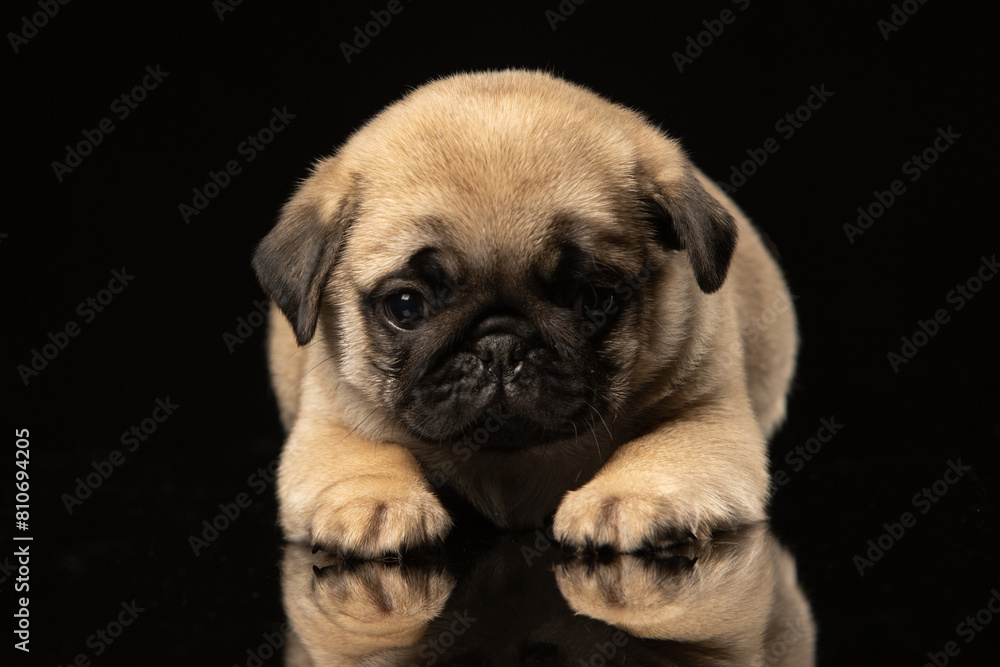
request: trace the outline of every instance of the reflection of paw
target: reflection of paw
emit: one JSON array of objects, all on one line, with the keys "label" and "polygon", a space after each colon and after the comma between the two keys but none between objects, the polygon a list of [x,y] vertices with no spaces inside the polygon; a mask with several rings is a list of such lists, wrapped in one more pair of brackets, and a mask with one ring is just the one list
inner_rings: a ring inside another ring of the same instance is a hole
[{"label": "reflection of paw", "polygon": [[699,529],[696,512],[683,512],[679,505],[666,497],[638,492],[632,489],[605,489],[598,478],[580,489],[567,494],[556,513],[553,529],[558,540],[573,546],[606,546],[620,552],[634,551],[645,546],[684,539]]},{"label": "reflection of paw", "polygon": [[308,539],[320,549],[362,557],[374,557],[389,553],[398,553],[406,549],[443,539],[451,528],[452,520],[434,494],[410,481],[382,475],[365,475],[330,487],[314,501]]},{"label": "reflection of paw", "polygon": [[[764,629],[773,618],[781,619],[782,607],[794,598],[787,591],[794,586],[794,578],[783,588],[787,592],[776,595],[776,556],[780,557],[780,548],[764,523],[756,523],[730,531],[718,531],[714,537],[687,541],[640,555],[620,554],[608,562],[586,556],[572,560],[556,569],[557,585],[573,612],[601,620],[626,630],[637,636],[683,642],[709,642],[708,646],[726,645],[734,665],[756,664],[753,657],[759,655]],[[677,660],[677,664],[689,664],[688,660]]]},{"label": "reflection of paw", "polygon": [[367,562],[351,567],[337,565],[315,569],[314,600],[327,619],[349,637],[368,637],[375,643],[374,637],[395,638],[387,644],[405,646],[404,638],[417,639],[426,628],[428,623],[442,611],[454,586],[454,580],[447,572],[405,569],[376,562]]},{"label": "reflection of paw", "polygon": [[403,658],[426,631],[432,620],[442,612],[455,585],[454,578],[446,570],[412,564],[403,566],[386,564],[394,559],[363,560],[343,558],[331,553],[312,554],[308,545],[300,542],[286,544],[282,565],[282,588],[284,608],[291,627],[285,664],[296,667],[331,665],[373,665],[372,656],[381,655],[384,659],[376,664],[408,665],[411,661]]},{"label": "reflection of paw", "polygon": [[562,565],[556,569],[556,579],[559,589],[575,613],[589,616],[616,625],[630,625],[639,617],[653,613],[660,616],[677,595],[682,586],[690,585],[696,576],[695,559],[679,557],[655,564],[632,555],[623,555],[608,563],[577,561]]}]

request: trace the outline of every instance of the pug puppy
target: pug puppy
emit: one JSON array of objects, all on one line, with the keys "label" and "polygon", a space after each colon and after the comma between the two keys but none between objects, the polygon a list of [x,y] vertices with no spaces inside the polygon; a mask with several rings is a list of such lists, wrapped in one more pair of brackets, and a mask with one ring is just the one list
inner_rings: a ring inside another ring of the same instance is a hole
[{"label": "pug puppy", "polygon": [[764,518],[770,490],[765,441],[782,421],[797,348],[795,320],[787,287],[775,262],[738,207],[691,163],[678,144],[639,114],[546,73],[514,70],[453,75],[418,88],[371,119],[332,156],[317,163],[254,253],[253,264],[272,307],[269,338],[270,369],[283,423],[289,432],[279,471],[280,522],[288,539],[363,557],[396,552],[445,537],[453,523],[434,491],[448,484],[501,528],[540,526],[553,511],[555,536],[569,545],[604,545],[622,552]]}]

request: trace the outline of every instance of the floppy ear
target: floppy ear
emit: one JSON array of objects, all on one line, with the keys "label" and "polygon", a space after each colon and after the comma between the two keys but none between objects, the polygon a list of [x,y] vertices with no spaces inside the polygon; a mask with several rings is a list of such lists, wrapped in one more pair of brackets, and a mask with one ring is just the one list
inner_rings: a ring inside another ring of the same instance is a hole
[{"label": "floppy ear", "polygon": [[716,292],[724,283],[737,241],[737,228],[734,220],[727,210],[703,188],[690,169],[685,169],[681,179],[666,180],[654,179],[649,197],[659,240],[668,247],[686,251],[701,290],[706,293]]},{"label": "floppy ear", "polygon": [[[334,213],[325,212],[321,203],[301,190],[285,207],[278,223],[256,248],[252,261],[252,265],[267,296],[274,301],[290,322],[300,346],[309,342],[315,333],[324,285],[335,264],[345,233],[351,222],[353,211],[349,194],[342,197]],[[310,187],[308,183],[302,189]]]}]

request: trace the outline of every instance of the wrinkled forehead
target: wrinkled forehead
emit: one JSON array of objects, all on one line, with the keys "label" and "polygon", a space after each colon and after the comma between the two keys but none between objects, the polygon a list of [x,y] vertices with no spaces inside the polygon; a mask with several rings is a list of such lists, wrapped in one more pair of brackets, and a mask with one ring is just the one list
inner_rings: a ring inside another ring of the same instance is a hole
[{"label": "wrinkled forehead", "polygon": [[546,279],[554,277],[563,262],[572,260],[577,266],[597,265],[614,269],[624,275],[633,275],[639,272],[645,259],[643,248],[647,234],[636,231],[634,223],[620,224],[611,217],[599,217],[564,211],[551,215],[540,215],[525,225],[522,234],[492,232],[470,234],[467,225],[457,224],[446,214],[399,220],[391,224],[372,224],[362,218],[351,228],[348,240],[350,251],[346,255],[344,265],[355,285],[362,289],[372,287],[387,276],[401,274],[419,258],[431,255],[445,277],[456,280],[498,281],[508,285],[528,275]]},{"label": "wrinkled forehead", "polygon": [[552,250],[570,240],[588,254],[629,263],[628,249],[636,246],[634,222],[643,215],[636,196],[635,148],[612,119],[578,118],[561,110],[526,105],[522,108],[507,108],[494,104],[483,107],[415,109],[376,119],[346,147],[352,170],[360,174],[361,187],[355,222],[347,238],[358,261],[356,278],[364,285],[399,268],[400,264],[427,247],[444,248],[478,266],[505,266],[512,272],[523,271],[553,255]]}]

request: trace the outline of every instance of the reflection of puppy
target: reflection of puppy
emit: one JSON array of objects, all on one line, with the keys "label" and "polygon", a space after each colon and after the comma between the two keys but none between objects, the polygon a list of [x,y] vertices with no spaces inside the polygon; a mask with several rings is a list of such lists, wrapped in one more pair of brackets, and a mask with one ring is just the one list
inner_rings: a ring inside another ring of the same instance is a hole
[{"label": "reflection of puppy", "polygon": [[506,532],[461,550],[461,578],[456,582],[438,560],[423,566],[407,556],[404,566],[385,563],[391,559],[348,561],[326,553],[310,554],[309,545],[291,544],[285,549],[282,574],[285,608],[292,627],[284,663],[290,667],[352,664],[370,667],[411,665],[671,665],[724,667],[803,667],[814,664],[815,628],[808,603],[796,581],[794,561],[761,521],[703,539],[668,544],[641,556],[626,554],[605,558],[590,552],[566,559],[562,550],[545,548],[543,531]]},{"label": "reflection of puppy", "polygon": [[599,619],[636,636],[669,640],[675,665],[776,665],[796,667],[814,664],[815,627],[809,605],[796,580],[795,563],[790,553],[779,544],[765,523],[754,523],[729,532],[716,533],[715,539],[676,544],[654,561],[627,554],[608,562],[571,562],[556,569],[556,580],[571,609],[577,614]]},{"label": "reflection of puppy", "polygon": [[764,517],[768,491],[765,439],[781,421],[797,344],[793,317],[785,283],[755,231],[730,200],[696,170],[677,145],[637,114],[541,72],[510,71],[447,77],[416,90],[365,125],[332,157],[318,163],[255,253],[254,266],[275,307],[271,325],[271,369],[284,423],[290,430],[279,475],[280,518],[288,538],[367,556],[443,537],[452,523],[428,483],[449,484],[503,528],[537,524],[555,509],[555,534],[570,544],[603,543],[624,551],[664,537]]},{"label": "reflection of puppy", "polygon": [[[438,568],[402,567],[375,560],[345,562],[310,554],[308,546],[291,544],[285,549],[282,567],[282,585],[285,611],[291,624],[284,664],[289,667],[336,665],[410,665],[410,661],[401,659],[421,639],[432,620],[439,617],[455,584],[455,580],[449,573]],[[363,661],[377,655],[385,657],[383,661]]]}]

